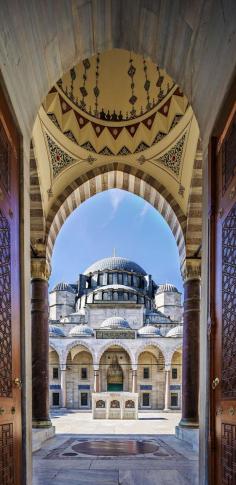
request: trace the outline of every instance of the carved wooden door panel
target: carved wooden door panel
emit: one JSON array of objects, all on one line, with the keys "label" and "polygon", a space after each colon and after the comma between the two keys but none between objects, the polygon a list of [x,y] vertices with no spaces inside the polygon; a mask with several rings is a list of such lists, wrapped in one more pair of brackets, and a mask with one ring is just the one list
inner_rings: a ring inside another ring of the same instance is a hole
[{"label": "carved wooden door panel", "polygon": [[215,270],[213,281],[213,292],[212,296],[214,304],[214,329],[212,333],[213,343],[212,362],[211,405],[212,447],[212,460],[211,483],[215,485],[236,485],[236,102],[220,136],[215,139],[212,161],[212,185],[215,189],[214,206],[214,254],[215,264],[211,261],[211,272]]},{"label": "carved wooden door panel", "polygon": [[0,485],[19,485],[21,481],[21,392],[20,382],[14,379],[20,379],[20,359],[21,355],[20,338],[20,292],[19,259],[19,137],[2,91],[0,90]]}]

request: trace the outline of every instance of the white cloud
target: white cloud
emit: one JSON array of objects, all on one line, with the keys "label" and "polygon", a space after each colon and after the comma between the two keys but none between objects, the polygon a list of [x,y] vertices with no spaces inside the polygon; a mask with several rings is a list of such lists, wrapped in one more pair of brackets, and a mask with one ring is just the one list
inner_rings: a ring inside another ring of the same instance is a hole
[{"label": "white cloud", "polygon": [[147,202],[146,201],[142,208],[139,215],[141,218],[144,218],[149,209],[149,203]]},{"label": "white cloud", "polygon": [[125,196],[125,192],[121,190],[115,189],[113,189],[109,191],[110,198],[113,211],[113,216],[114,216],[119,207]]}]

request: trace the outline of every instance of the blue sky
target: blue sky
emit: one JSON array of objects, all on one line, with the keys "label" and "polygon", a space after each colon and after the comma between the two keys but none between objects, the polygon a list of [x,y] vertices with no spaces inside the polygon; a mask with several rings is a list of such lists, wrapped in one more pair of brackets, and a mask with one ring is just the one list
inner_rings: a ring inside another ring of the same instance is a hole
[{"label": "blue sky", "polygon": [[176,285],[179,290],[183,291],[179,265],[178,251],[175,240],[169,227],[160,214],[148,203],[139,197],[119,189],[113,189],[93,196],[85,202],[71,214],[64,224],[55,242],[52,260],[52,272],[50,280],[50,290],[58,281],[72,282],[76,281],[79,273],[84,271],[90,264],[99,259],[112,255],[115,247],[117,256],[122,256],[130,259],[141,265],[147,273],[152,274],[154,280],[158,283],[170,282]]}]

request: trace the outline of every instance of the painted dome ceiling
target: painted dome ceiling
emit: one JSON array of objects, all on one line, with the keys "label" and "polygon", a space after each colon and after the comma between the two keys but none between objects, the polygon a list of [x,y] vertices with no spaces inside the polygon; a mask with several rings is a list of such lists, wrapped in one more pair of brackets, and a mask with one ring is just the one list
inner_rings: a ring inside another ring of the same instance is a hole
[{"label": "painted dome ceiling", "polygon": [[[97,55],[78,64],[64,75],[51,90],[45,100],[43,106],[49,118],[64,135],[74,143],[90,153],[90,161],[93,157],[92,153],[108,156],[125,156],[141,152],[155,145],[173,130],[185,113],[188,107],[188,101],[180,89],[164,71],[150,61],[137,54],[115,49]],[[53,141],[48,135],[48,143],[52,149]]]}]

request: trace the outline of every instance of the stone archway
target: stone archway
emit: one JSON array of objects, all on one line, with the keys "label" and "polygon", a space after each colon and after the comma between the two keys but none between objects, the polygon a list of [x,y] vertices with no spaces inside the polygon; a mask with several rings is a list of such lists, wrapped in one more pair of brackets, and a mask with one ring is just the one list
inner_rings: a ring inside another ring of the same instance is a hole
[{"label": "stone archway", "polygon": [[51,209],[47,218],[47,258],[50,261],[56,237],[66,219],[71,213],[76,208],[87,199],[97,193],[114,188],[119,188],[130,192],[140,196],[156,208],[167,222],[175,238],[178,247],[181,263],[183,262],[186,254],[185,240],[186,224],[186,217],[173,197],[167,191],[162,185],[139,169],[132,168],[125,164],[114,163],[114,164],[90,171],[83,177],[76,180],[69,186],[64,191]]}]

